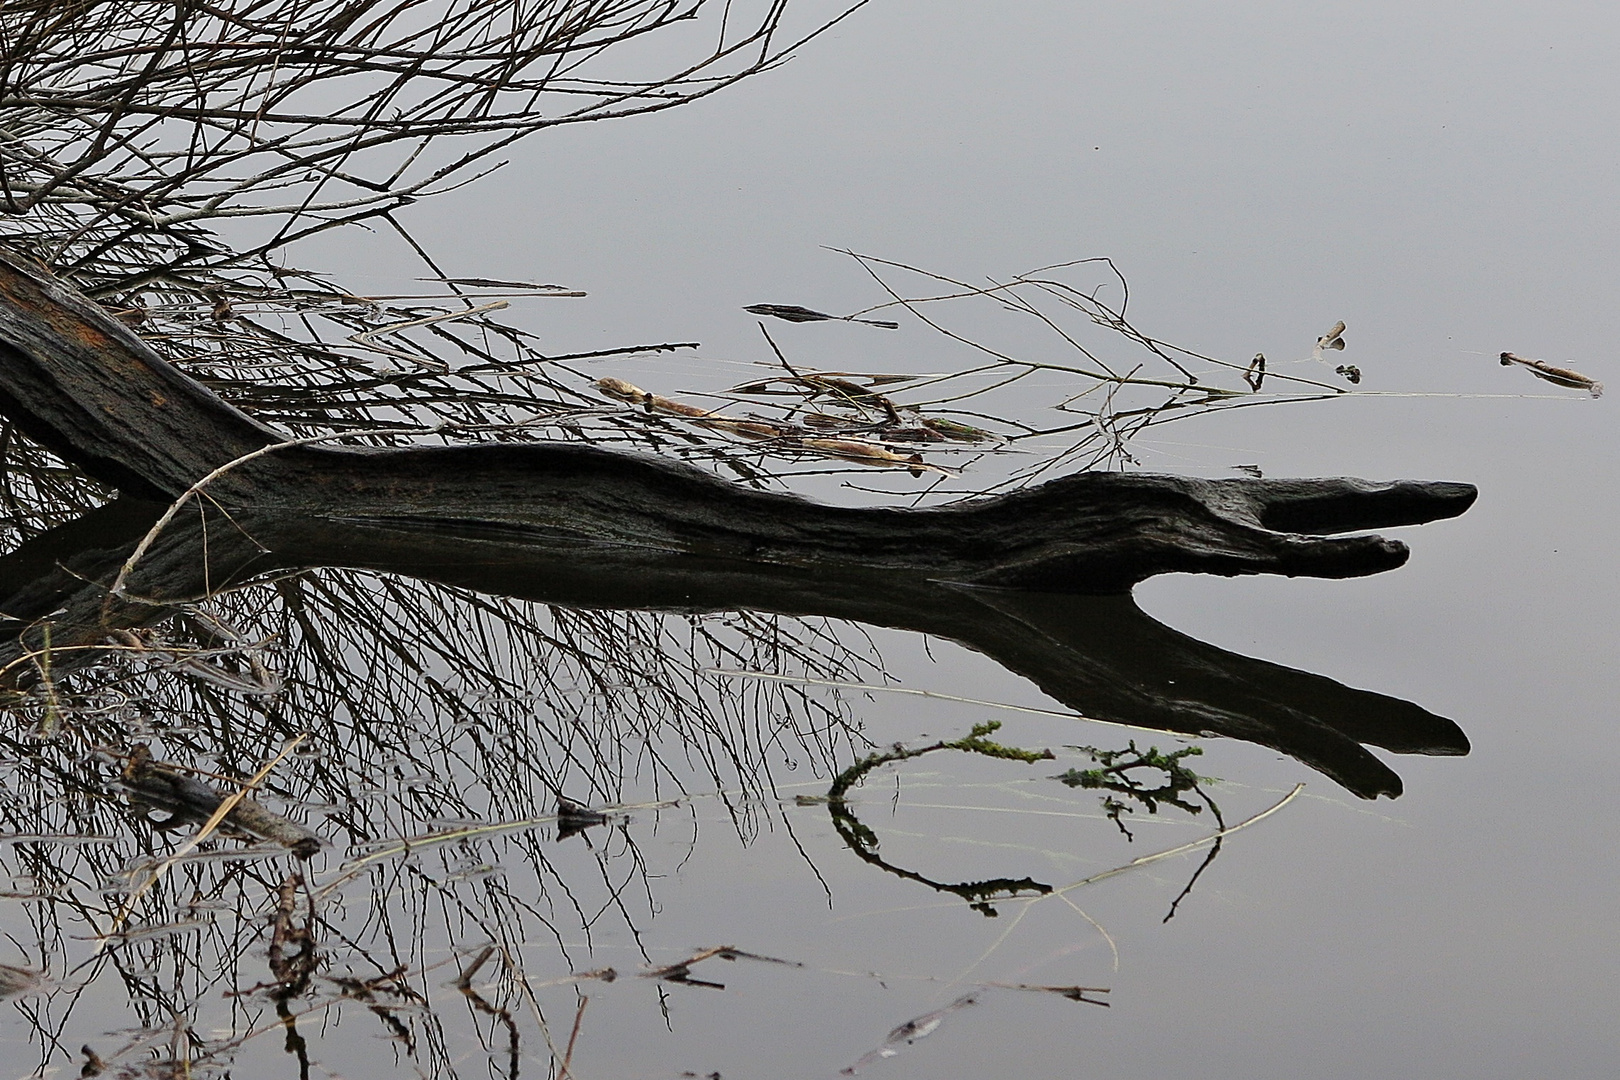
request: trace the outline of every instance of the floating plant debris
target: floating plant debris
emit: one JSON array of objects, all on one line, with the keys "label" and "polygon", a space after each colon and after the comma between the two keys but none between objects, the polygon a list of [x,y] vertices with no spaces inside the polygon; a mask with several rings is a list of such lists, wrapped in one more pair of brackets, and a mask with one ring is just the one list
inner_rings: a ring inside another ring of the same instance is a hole
[{"label": "floating plant debris", "polygon": [[797,305],[763,304],[744,306],[745,311],[757,315],[771,317],[791,322],[842,321],[860,323],[887,329],[898,329],[898,323],[893,321],[867,319],[854,316],[839,316],[827,314]]},{"label": "floating plant debris", "polygon": [[925,418],[920,422],[923,427],[951,441],[972,442],[990,441],[996,437],[989,432],[960,422],[945,419]]},{"label": "floating plant debris", "polygon": [[[808,436],[797,426],[733,418],[651,393],[622,379],[607,377],[596,380],[595,388],[608,397],[643,408],[647,413],[678,418],[706,427],[754,439],[777,439],[781,447],[869,466],[903,468],[920,477],[925,471],[954,476],[955,472],[925,461],[919,453],[899,453],[873,438]],[[886,439],[892,431],[898,441],[928,441],[938,433],[924,421],[922,427],[866,425],[860,429]],[[901,420],[896,408],[883,397],[866,392],[865,388],[835,380],[825,381],[852,402],[857,394],[864,400],[885,404],[892,423]],[[852,427],[854,422],[826,414],[813,414],[805,420],[812,427]],[[978,431],[963,425],[954,425],[969,431]]]},{"label": "floating plant debris", "polygon": [[448,277],[444,278],[420,278],[416,280],[443,282],[449,284],[477,288],[512,289],[566,294],[571,297],[581,297],[586,295],[584,292],[570,289],[566,286],[554,284],[542,284],[511,280],[477,277]]},{"label": "floating plant debris", "polygon": [[1588,390],[1593,398],[1602,397],[1603,385],[1599,382],[1576,371],[1551,365],[1542,360],[1524,358],[1510,352],[1504,352],[1500,354],[1501,366],[1521,365],[1529,369],[1531,373],[1544,380],[1565,387]]},{"label": "floating plant debris", "polygon": [[[207,783],[173,765],[155,760],[145,744],[136,744],[130,751],[120,778],[133,803],[167,811],[172,816],[157,827],[165,828],[185,822],[202,821],[211,816],[228,797]],[[302,859],[315,854],[324,843],[321,837],[303,826],[271,811],[249,798],[242,798],[226,816],[225,823],[246,834],[282,845]]]},{"label": "floating plant debris", "polygon": [[1095,999],[1087,995],[1110,993],[1110,988],[1073,985],[1051,985],[999,983],[991,983],[987,986],[1005,989],[1051,994],[1074,1001],[1108,1008],[1112,1005],[1108,1002]]},{"label": "floating plant debris", "polygon": [[842,1075],[854,1075],[862,1069],[880,1060],[896,1056],[905,1048],[934,1033],[948,1017],[964,1008],[978,1003],[978,994],[968,994],[960,997],[946,1006],[904,1022],[892,1030],[881,1046],[865,1055],[850,1066],[840,1070]]},{"label": "floating plant debris", "polygon": [[899,465],[907,469],[915,476],[919,476],[926,470],[948,475],[953,475],[946,469],[925,463],[921,455],[916,453],[907,455],[890,450],[878,443],[863,440],[807,438],[800,440],[800,445],[806,449],[858,464],[883,467]]},{"label": "floating plant debris", "polygon": [[1326,333],[1317,339],[1317,350],[1327,350],[1342,351],[1346,346],[1342,335],[1346,329],[1346,323],[1341,319]]},{"label": "floating plant debris", "polygon": [[[1107,816],[1128,839],[1134,839],[1121,815],[1135,812],[1129,802],[1140,804],[1150,814],[1157,814],[1160,804],[1170,805],[1194,816],[1204,808],[1184,797],[1186,793],[1196,794],[1210,807],[1218,822],[1221,816],[1218,808],[1200,786],[1206,780],[1182,763],[1185,758],[1202,755],[1201,747],[1189,746],[1165,754],[1154,745],[1141,752],[1132,739],[1125,750],[1108,750],[1087,746],[1072,747],[1087,754],[1099,764],[1097,768],[1082,770],[1072,768],[1054,778],[1068,786],[1107,792],[1102,802]],[[1131,774],[1138,770],[1161,773],[1162,781],[1156,786],[1148,786]]]},{"label": "floating plant debris", "polygon": [[1256,353],[1244,373],[1244,380],[1253,391],[1257,392],[1261,389],[1266,373],[1266,358],[1263,353]]},{"label": "floating plant debris", "polygon": [[698,963],[715,958],[733,962],[743,960],[793,967],[804,967],[802,963],[749,952],[730,946],[718,946],[700,950],[682,961],[649,969],[641,973],[642,978],[721,990],[725,989],[725,984],[696,978],[690,969]]},{"label": "floating plant debris", "polygon": [[[793,372],[788,375],[753,381],[733,388],[731,393],[748,394],[767,394],[800,393],[802,387],[818,393],[833,390],[841,390],[858,398],[869,396],[870,390],[851,380],[863,379],[872,387],[919,380],[920,376],[895,374],[854,374],[843,372]],[[772,389],[780,384],[785,389]]]},{"label": "floating plant debris", "polygon": [[790,429],[771,423],[730,418],[702,408],[650,393],[633,384],[621,379],[608,377],[596,380],[595,388],[605,395],[626,403],[641,406],[647,413],[688,419],[705,427],[755,439],[781,438],[790,434]]}]

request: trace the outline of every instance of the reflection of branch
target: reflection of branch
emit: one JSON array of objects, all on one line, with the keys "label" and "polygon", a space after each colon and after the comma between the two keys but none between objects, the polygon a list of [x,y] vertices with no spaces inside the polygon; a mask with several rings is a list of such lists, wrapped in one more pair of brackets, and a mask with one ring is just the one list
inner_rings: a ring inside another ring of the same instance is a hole
[{"label": "reflection of branch", "polygon": [[[493,1006],[472,987],[471,979],[495,952],[495,946],[485,947],[459,975],[455,983],[457,990],[479,1011],[501,1023],[508,1032],[508,1070],[509,1080],[517,1080],[520,1046],[518,1028],[509,1010]],[[584,1003],[588,998],[582,999],[575,1025],[575,1034],[577,1035],[579,1019],[583,1015]],[[562,1072],[566,1073],[568,1061],[565,1057]],[[571,1037],[569,1045],[569,1055],[571,1056],[573,1041]]]},{"label": "reflection of branch", "polygon": [[1031,763],[1042,760],[1052,760],[1054,756],[1050,750],[1033,751],[1003,745],[986,738],[1002,726],[997,720],[973,725],[968,736],[958,740],[940,741],[924,747],[912,748],[897,746],[887,751],[873,753],[840,773],[835,779],[828,795],[830,803],[841,803],[850,788],[861,781],[868,772],[884,764],[911,759],[939,750],[950,749],[978,754],[987,757]]},{"label": "reflection of branch", "polygon": [[[985,738],[1001,726],[994,721],[976,725],[966,738],[914,748],[900,746],[868,756],[837,775],[826,799],[835,827],[841,838],[860,858],[891,873],[970,900],[970,906],[988,916],[998,914],[988,901],[997,898],[1011,898],[1029,892],[1045,896],[1053,887],[1029,879],[999,879],[959,884],[943,884],[885,861],[877,853],[879,842],[875,833],[857,818],[846,797],[848,790],[879,765],[907,760],[943,749],[962,750],[986,756],[1028,762],[1053,759],[1051,750],[1031,751],[1004,746]],[[1195,791],[1212,812],[1220,828],[1208,854],[1170,906],[1167,923],[1219,852],[1226,830],[1219,808],[1199,786],[1201,779],[1180,764],[1181,759],[1203,752],[1194,746],[1166,755],[1153,748],[1140,753],[1132,740],[1128,749],[1111,751],[1082,746],[1103,768],[1083,771],[1071,769],[1056,778],[1068,785],[1111,791],[1140,802],[1155,814],[1161,801],[1196,815],[1204,808],[1180,798],[1181,791]],[[1166,772],[1167,784],[1150,790],[1127,773],[1142,767]],[[1109,795],[1103,800],[1106,813],[1128,839],[1134,839],[1119,817],[1130,808]]]},{"label": "reflection of branch", "polygon": [[836,777],[828,793],[828,806],[835,828],[847,846],[865,861],[897,876],[924,884],[938,891],[955,894],[969,901],[971,907],[990,917],[998,914],[990,901],[1031,893],[1042,894],[1050,892],[1052,887],[1027,877],[1019,879],[1000,878],[954,884],[937,881],[884,860],[876,851],[879,845],[877,835],[858,819],[846,798],[848,791],[872,770],[884,764],[912,759],[938,750],[953,749],[989,757],[1030,763],[1054,758],[1051,750],[1031,751],[1003,745],[986,738],[1001,727],[1000,722],[991,721],[975,725],[967,737],[916,748],[897,747],[870,755],[845,770]]},{"label": "reflection of branch", "polygon": [[[1128,839],[1135,839],[1122,820],[1122,814],[1134,812],[1131,807],[1113,796],[1121,795],[1144,806],[1150,814],[1157,814],[1160,801],[1192,814],[1198,814],[1204,808],[1181,797],[1183,792],[1194,792],[1202,796],[1220,823],[1219,809],[1199,788],[1202,778],[1180,763],[1185,758],[1202,754],[1202,748],[1191,746],[1165,754],[1154,747],[1139,752],[1133,739],[1125,750],[1102,750],[1091,746],[1074,747],[1091,756],[1101,767],[1085,770],[1070,769],[1056,778],[1069,786],[1114,793],[1104,797],[1103,804],[1108,816]],[[1131,774],[1141,768],[1164,773],[1164,784],[1151,788]]]},{"label": "reflection of branch", "polygon": [[304,884],[299,874],[289,874],[278,891],[276,909],[268,955],[269,966],[276,983],[271,992],[277,1014],[286,1028],[286,1049],[297,1057],[301,1078],[309,1073],[308,1043],[299,1032],[289,1002],[306,993],[317,962],[316,944],[312,933],[313,913],[300,925],[293,921],[298,889]]},{"label": "reflection of branch", "polygon": [[[1139,752],[1133,739],[1125,750],[1103,750],[1088,746],[1074,748],[1090,755],[1101,767],[1087,770],[1070,769],[1055,778],[1069,786],[1111,792],[1102,799],[1105,812],[1129,841],[1135,840],[1122,818],[1123,814],[1134,812],[1132,807],[1115,795],[1140,803],[1153,815],[1162,801],[1195,816],[1207,805],[1220,828],[1226,825],[1218,805],[1200,785],[1206,780],[1182,764],[1183,759],[1202,754],[1201,747],[1191,746],[1166,754],[1153,747]],[[1164,921],[1170,921],[1195,884],[1219,854],[1223,840],[1218,836],[1204,859],[1171,904]],[[1140,768],[1164,773],[1164,783],[1157,787],[1149,787],[1131,774]],[[1184,792],[1196,793],[1203,802],[1203,807],[1181,797]]]},{"label": "reflection of branch", "polygon": [[744,960],[795,967],[804,967],[802,963],[748,952],[732,946],[717,946],[703,949],[680,961],[650,969],[641,973],[641,977],[650,979],[724,991],[726,984],[697,978],[692,973],[693,966],[706,960],[717,958],[732,962]]},{"label": "reflection of branch", "polygon": [[1139,857],[1126,864],[1091,876],[1054,890],[1059,895],[1120,875],[1149,864],[1191,852],[1207,845],[1217,844],[1232,834],[1254,825],[1278,812],[1295,799],[1306,786],[1299,782],[1282,799],[1268,808],[1230,827],[1224,827],[1212,834],[1179,846]]},{"label": "reflection of branch", "polygon": [[[1235,825],[1222,828],[1212,834],[1175,847],[1139,857],[1130,862],[1051,890],[1045,894],[1032,897],[1018,898],[1019,910],[1005,925],[999,935],[954,981],[960,983],[989,958],[1017,929],[1035,905],[1055,898],[1065,902],[1107,937],[1106,931],[1073,903],[1069,894],[1082,888],[1129,872],[1140,867],[1197,850],[1207,845],[1218,845],[1228,836],[1256,824],[1278,812],[1295,799],[1306,786],[1301,782],[1275,804]],[[1194,876],[1194,882],[1210,860],[1206,859]],[[1189,882],[1176,903],[1190,890],[1193,882]]]}]

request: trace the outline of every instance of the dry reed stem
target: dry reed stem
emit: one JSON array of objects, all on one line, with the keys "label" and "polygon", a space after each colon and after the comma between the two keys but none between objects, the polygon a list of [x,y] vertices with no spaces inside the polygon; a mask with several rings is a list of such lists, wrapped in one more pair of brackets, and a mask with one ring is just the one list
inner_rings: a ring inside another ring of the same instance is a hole
[{"label": "dry reed stem", "polygon": [[584,1013],[590,999],[588,995],[582,995],[576,1013],[564,1056],[560,1064],[558,1080],[571,1080],[572,1075],[571,1070],[573,1056],[577,1039],[581,1029]]}]

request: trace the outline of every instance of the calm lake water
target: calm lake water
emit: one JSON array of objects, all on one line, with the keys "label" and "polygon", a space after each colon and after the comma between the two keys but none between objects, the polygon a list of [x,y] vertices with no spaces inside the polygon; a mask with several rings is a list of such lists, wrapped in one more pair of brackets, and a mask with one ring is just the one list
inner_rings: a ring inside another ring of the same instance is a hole
[{"label": "calm lake water", "polygon": [[[104,971],[82,995],[24,996],[3,1032],[12,1076],[77,1067],[80,1044],[161,1058],[187,1024],[200,1040],[242,1038],[231,1076],[348,1076],[543,1076],[606,1077],[886,1077],[1612,1077],[1620,954],[1614,932],[1617,722],[1616,430],[1611,403],[1497,363],[1505,349],[1620,385],[1610,323],[1620,292],[1620,15],[1599,4],[944,5],[875,0],[778,70],[671,113],[545,133],[513,150],[508,166],[405,219],[448,273],[564,283],[588,298],[519,301],[514,318],[558,353],[664,341],[702,341],[701,349],[588,366],[668,395],[719,391],[773,360],[746,303],[798,304],[842,315],[888,299],[845,248],[976,283],[1067,260],[1110,255],[1130,282],[1133,322],[1158,338],[1240,364],[1263,351],[1275,372],[1338,383],[1332,364],[1356,364],[1362,393],[1208,414],[1149,428],[1128,443],[1135,469],[1196,474],[1454,480],[1479,486],[1478,504],[1457,519],[1389,531],[1413,548],[1405,568],[1356,581],[1162,576],[1134,593],[1148,615],[1201,642],[1400,700],[1456,721],[1472,745],[1465,757],[1376,753],[1405,783],[1400,798],[1366,801],[1275,749],[1211,738],[1189,759],[1228,826],[1286,805],[1230,837],[1179,904],[1207,846],[1071,889],[1093,875],[1212,835],[1211,813],[1135,808],[1127,840],[1097,796],[1052,778],[1094,763],[1074,746],[1181,748],[1175,736],[1089,723],[987,657],[941,637],[815,620],[779,624],[807,644],[771,652],[769,618],[561,612],[469,596],[410,626],[387,578],[367,579],[373,622],[306,583],[340,650],[328,660],[392,706],[396,726],[370,743],[351,703],[300,682],[300,706],[331,721],[293,766],[335,762],[329,810],[296,810],[334,845],[310,864],[312,885],[334,884],[314,925],[327,1003],[299,1023],[307,1046],[294,1053],[266,1000],[224,996],[266,981],[267,917],[286,856],[250,864],[235,887],[250,918],[216,914],[152,952],[150,972]],[[771,324],[771,335],[794,361],[828,370],[920,372],[955,368],[968,353],[903,312],[898,332],[840,323]],[[1058,754],[1034,765],[945,750],[873,770],[851,799],[888,868],[857,856],[824,800],[833,776],[873,749],[957,739],[992,718],[1004,743]],[[299,257],[357,291],[403,290],[418,272],[385,235],[318,237]],[[3,900],[12,963],[61,977],[93,957],[82,924],[44,956],[60,915],[40,901]],[[528,817],[546,822],[410,853],[386,850],[345,884],[340,865],[373,851],[356,841]],[[1045,426],[1072,386],[1046,372],[1002,392],[999,415]],[[1036,328],[974,311],[960,324],[1026,355],[1069,356]],[[1064,444],[1052,438],[973,463],[939,493],[969,492]],[[550,816],[558,795],[629,809],[562,841]],[[1030,878],[1056,891],[980,904],[936,885]],[[873,501],[845,474],[807,478],[799,489],[828,501]],[[273,708],[234,701],[197,723],[228,734]],[[810,681],[775,685],[709,673],[773,665]],[[1342,318],[1347,348],[1308,360],[1318,335]],[[485,654],[500,680],[457,671],[447,656]],[[871,483],[918,493],[938,478],[896,472]],[[496,951],[463,992],[456,977],[492,941]],[[1082,987],[1107,1009],[1027,987]],[[887,683],[934,697],[831,685]]]}]

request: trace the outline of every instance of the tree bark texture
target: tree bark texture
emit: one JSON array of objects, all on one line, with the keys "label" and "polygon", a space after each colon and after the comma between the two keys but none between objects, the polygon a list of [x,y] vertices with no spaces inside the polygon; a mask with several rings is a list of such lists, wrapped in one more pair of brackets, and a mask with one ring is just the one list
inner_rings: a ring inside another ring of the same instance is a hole
[{"label": "tree bark texture", "polygon": [[[1151,474],[1081,473],[1018,492],[952,507],[920,510],[838,507],[741,487],[681,463],[576,444],[524,443],[394,449],[303,446],[276,451],[234,468],[209,486],[210,497],[226,507],[276,508],[332,518],[425,526],[455,531],[508,530],[525,534],[804,568],[845,567],[929,574],[942,580],[1060,593],[1119,593],[1151,575],[1168,572],[1356,577],[1400,566],[1409,553],[1402,543],[1373,536],[1329,536],[1339,532],[1413,524],[1462,513],[1477,493],[1467,484],[1404,481],[1204,479]],[[26,433],[98,479],[136,496],[174,498],[206,474],[253,451],[286,441],[166,363],[116,320],[18,257],[0,255],[0,408]]]}]

